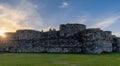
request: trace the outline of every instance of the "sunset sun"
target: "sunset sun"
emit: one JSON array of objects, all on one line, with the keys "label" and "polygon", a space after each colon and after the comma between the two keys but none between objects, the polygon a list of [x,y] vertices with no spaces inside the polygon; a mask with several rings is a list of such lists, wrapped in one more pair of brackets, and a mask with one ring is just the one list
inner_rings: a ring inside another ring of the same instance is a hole
[{"label": "sunset sun", "polygon": [[5,34],[6,30],[0,30],[0,36],[5,37],[4,32]]}]

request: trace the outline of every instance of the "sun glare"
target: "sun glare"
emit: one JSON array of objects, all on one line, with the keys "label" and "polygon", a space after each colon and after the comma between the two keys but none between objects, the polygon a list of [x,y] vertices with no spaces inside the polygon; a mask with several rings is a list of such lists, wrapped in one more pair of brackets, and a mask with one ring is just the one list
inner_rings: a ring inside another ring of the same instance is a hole
[{"label": "sun glare", "polygon": [[8,31],[5,30],[0,30],[0,36],[5,37],[5,34],[4,33]]}]

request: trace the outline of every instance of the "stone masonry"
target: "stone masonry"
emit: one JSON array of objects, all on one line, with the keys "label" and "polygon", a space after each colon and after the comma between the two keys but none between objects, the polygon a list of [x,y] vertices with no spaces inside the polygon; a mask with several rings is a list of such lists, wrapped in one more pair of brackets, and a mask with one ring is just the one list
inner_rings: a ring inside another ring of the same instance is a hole
[{"label": "stone masonry", "polygon": [[105,52],[120,52],[120,38],[115,36],[111,34],[111,31],[104,31],[99,28],[86,28],[86,26],[82,24],[62,24],[61,23],[60,28],[57,32],[54,28],[53,30],[51,29],[48,31],[47,32],[31,30],[25,29],[27,30],[18,30],[15,32],[9,32],[5,33],[6,38],[2,38],[2,35],[0,38],[0,51],[3,52],[20,52],[18,53],[25,52],[33,52],[50,53],[88,53],[99,54]]}]

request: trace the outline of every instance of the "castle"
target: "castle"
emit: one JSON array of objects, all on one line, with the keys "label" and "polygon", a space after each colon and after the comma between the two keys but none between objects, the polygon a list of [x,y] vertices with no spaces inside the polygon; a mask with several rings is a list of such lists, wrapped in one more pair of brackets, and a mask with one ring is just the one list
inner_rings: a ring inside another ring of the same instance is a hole
[{"label": "castle", "polygon": [[45,32],[41,31],[29,30],[17,30],[17,31],[13,33],[13,32],[5,32],[6,38],[4,38],[0,37],[0,52],[19,52],[17,53],[26,52],[32,52],[49,53],[88,53],[99,54],[105,52],[120,52],[120,38],[115,36],[111,34],[111,31],[104,31],[99,28],[91,28],[87,29],[85,25],[81,24],[61,24],[59,29],[58,31],[54,29],[50,29],[50,30]]}]

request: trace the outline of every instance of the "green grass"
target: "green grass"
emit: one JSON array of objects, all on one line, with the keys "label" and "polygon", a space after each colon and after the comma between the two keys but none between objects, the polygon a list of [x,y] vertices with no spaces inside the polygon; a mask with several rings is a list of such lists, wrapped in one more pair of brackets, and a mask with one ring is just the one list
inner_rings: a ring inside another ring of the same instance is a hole
[{"label": "green grass", "polygon": [[99,55],[85,54],[49,54],[33,53],[1,53],[0,56],[0,66],[120,66],[120,53],[103,54]]}]

